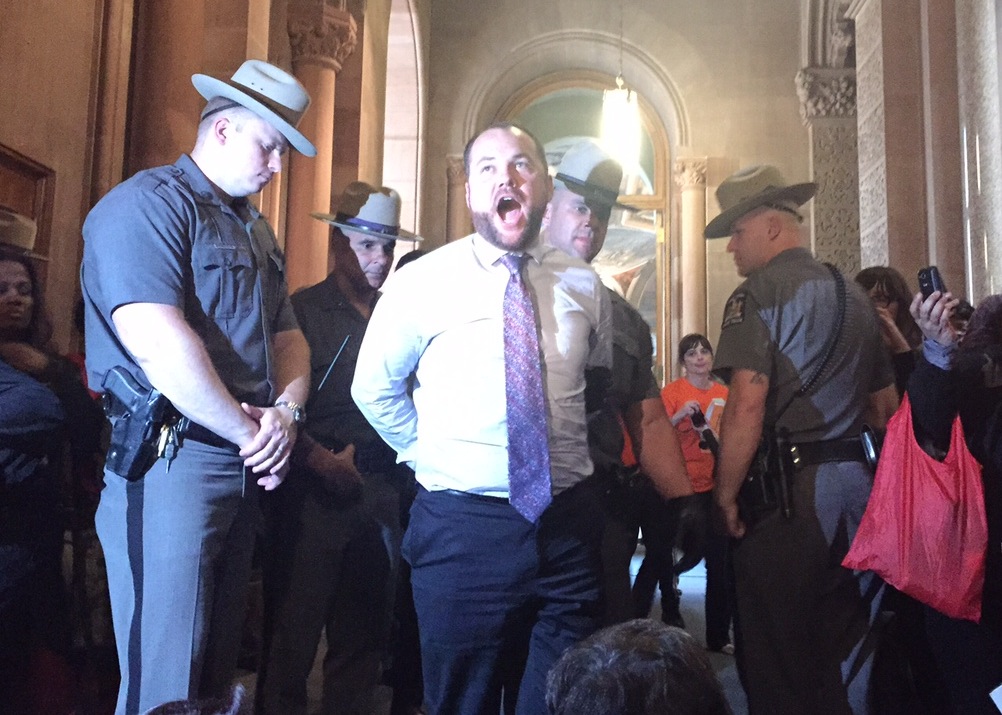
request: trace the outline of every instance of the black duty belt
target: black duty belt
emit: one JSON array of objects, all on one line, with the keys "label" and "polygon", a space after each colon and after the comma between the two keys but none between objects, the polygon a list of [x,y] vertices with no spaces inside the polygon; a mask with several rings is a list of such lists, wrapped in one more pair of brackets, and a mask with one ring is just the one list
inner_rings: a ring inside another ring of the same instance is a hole
[{"label": "black duty belt", "polygon": [[506,497],[496,496],[451,489],[440,490],[445,494],[467,498],[473,500],[495,503],[499,503],[508,504],[510,500]]},{"label": "black duty belt", "polygon": [[858,437],[852,437],[839,439],[797,443],[791,443],[791,452],[794,465],[798,467],[833,462],[858,462],[867,463],[867,461],[863,447]]},{"label": "black duty belt", "polygon": [[190,421],[183,435],[183,439],[194,441],[218,448],[233,450],[238,450],[238,446],[226,439],[203,426]]}]

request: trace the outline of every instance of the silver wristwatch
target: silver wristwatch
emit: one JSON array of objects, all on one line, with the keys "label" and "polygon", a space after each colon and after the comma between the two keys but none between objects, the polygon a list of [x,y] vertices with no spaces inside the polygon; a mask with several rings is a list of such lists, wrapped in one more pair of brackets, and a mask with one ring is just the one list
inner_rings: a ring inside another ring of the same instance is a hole
[{"label": "silver wristwatch", "polygon": [[305,423],[306,419],[306,413],[304,408],[296,402],[288,400],[280,400],[273,405],[276,407],[283,406],[288,408],[292,413],[294,421],[297,425],[301,425]]}]

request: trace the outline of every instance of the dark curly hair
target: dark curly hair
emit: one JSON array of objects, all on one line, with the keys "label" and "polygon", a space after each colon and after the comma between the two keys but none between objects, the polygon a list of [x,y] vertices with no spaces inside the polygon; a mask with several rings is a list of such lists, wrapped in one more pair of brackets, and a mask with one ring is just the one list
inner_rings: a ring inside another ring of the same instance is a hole
[{"label": "dark curly hair", "polygon": [[861,286],[868,292],[876,287],[890,300],[898,304],[897,315],[895,319],[895,324],[912,348],[918,347],[922,341],[922,335],[920,330],[909,312],[909,307],[913,298],[913,294],[901,273],[891,267],[875,266],[861,270],[855,277],[855,282]]}]

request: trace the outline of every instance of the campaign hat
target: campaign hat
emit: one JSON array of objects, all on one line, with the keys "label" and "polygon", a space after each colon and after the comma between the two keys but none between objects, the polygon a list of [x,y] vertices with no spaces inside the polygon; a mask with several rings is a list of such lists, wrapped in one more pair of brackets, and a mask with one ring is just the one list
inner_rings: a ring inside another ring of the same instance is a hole
[{"label": "campaign hat", "polygon": [[788,184],[778,168],[768,165],[757,165],[742,169],[725,179],[716,190],[716,195],[721,211],[705,228],[704,234],[705,238],[717,238],[730,236],[735,222],[752,211],[762,207],[768,207],[800,215],[798,209],[815,195],[818,184],[811,182]]},{"label": "campaign hat", "polygon": [[385,239],[421,241],[421,237],[400,227],[401,199],[397,191],[388,187],[375,187],[365,182],[357,181],[349,184],[338,200],[336,214],[313,212],[310,216],[339,228]]},{"label": "campaign hat", "polygon": [[207,100],[219,97],[228,99],[252,111],[279,131],[295,149],[304,155],[312,157],[316,155],[316,147],[296,128],[311,102],[309,95],[303,86],[294,76],[278,67],[260,60],[246,60],[227,81],[203,74],[192,75],[192,82],[197,91]]},{"label": "campaign hat", "polygon": [[589,200],[606,206],[635,210],[637,208],[618,202],[619,191],[623,175],[623,170],[620,164],[594,140],[584,140],[573,145],[565,153],[561,159],[554,176],[556,186],[565,188]]}]

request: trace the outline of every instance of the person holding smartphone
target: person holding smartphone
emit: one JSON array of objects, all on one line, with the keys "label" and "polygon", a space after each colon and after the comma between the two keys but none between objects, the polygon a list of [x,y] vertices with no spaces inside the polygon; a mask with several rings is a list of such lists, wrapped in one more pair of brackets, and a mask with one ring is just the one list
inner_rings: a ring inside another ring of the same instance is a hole
[{"label": "person holding smartphone", "polygon": [[[712,379],[713,350],[708,338],[696,333],[683,336],[678,347],[678,359],[684,370],[683,376],[665,386],[661,392],[661,399],[679,438],[688,473],[701,507],[707,515],[704,554],[707,575],[705,597],[706,645],[709,650],[729,654],[735,652],[730,636],[733,607],[730,597],[726,564],[727,539],[710,527],[709,513],[712,507],[713,472],[718,430],[728,392],[726,387]],[[634,595],[638,615],[645,615],[650,608],[655,583],[660,580],[662,592],[662,619],[669,623],[674,617],[680,621],[678,598],[673,582],[672,542],[655,538],[658,519],[645,519],[643,525],[647,555],[635,580]]]},{"label": "person holding smartphone", "polygon": [[1002,295],[990,295],[979,304],[968,324],[966,333],[961,341],[951,319],[958,301],[940,285],[928,295],[916,294],[909,308],[924,336],[923,353],[907,386],[916,433],[944,452],[949,448],[953,422],[959,414],[967,447],[983,468],[984,496],[988,533],[980,623],[953,619],[929,607],[924,608],[926,633],[955,713],[995,713],[989,694],[1002,684],[1002,492]]}]

